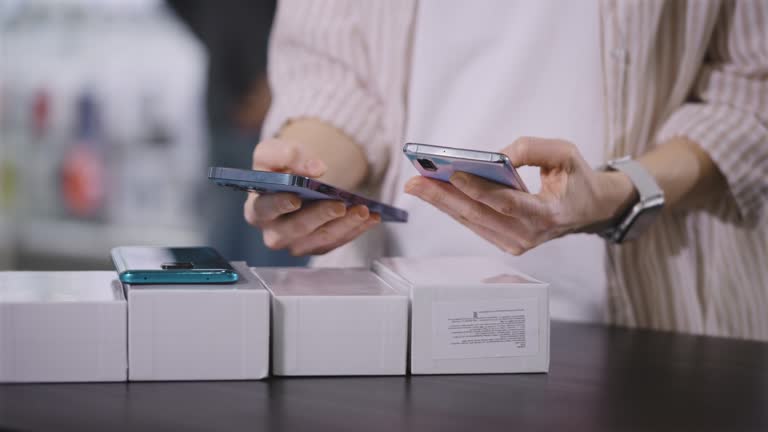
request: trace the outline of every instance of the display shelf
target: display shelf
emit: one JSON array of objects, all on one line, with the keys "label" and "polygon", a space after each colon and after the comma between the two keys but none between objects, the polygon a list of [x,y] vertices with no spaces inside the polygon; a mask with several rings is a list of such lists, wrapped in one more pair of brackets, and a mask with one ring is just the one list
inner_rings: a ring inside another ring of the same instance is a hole
[{"label": "display shelf", "polygon": [[0,270],[11,269],[14,262],[15,256],[13,230],[13,221],[7,213],[0,212]]},{"label": "display shelf", "polygon": [[129,245],[156,246],[197,246],[205,243],[202,229],[166,227],[123,226],[77,221],[36,219],[18,223],[16,240],[19,252],[28,255],[62,256],[75,258],[101,260],[108,256],[110,249],[116,246]]}]

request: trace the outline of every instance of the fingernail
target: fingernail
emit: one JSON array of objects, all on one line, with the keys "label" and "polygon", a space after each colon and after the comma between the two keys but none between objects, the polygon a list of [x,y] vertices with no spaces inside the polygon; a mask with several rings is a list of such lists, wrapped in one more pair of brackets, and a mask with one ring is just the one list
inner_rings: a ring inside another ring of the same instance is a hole
[{"label": "fingernail", "polygon": [[289,199],[285,199],[280,202],[280,210],[284,212],[288,212],[297,209],[297,205]]},{"label": "fingernail", "polygon": [[467,182],[466,179],[465,175],[461,173],[454,173],[450,178],[450,183],[459,188],[461,188],[465,186]]},{"label": "fingernail", "polygon": [[346,212],[346,208],[339,206],[332,206],[329,211],[330,216],[334,217],[338,217],[343,216]]},{"label": "fingernail", "polygon": [[404,188],[406,193],[410,194],[414,194],[419,192],[420,188],[419,181],[417,178],[409,180],[406,184]]},{"label": "fingernail", "polygon": [[318,174],[322,173],[325,169],[325,164],[321,161],[316,159],[312,159],[308,161],[307,160],[306,166],[308,171],[312,173],[316,173]]},{"label": "fingernail", "polygon": [[370,214],[367,208],[366,207],[363,207],[356,209],[355,213],[356,217],[362,221],[368,219],[368,218]]}]

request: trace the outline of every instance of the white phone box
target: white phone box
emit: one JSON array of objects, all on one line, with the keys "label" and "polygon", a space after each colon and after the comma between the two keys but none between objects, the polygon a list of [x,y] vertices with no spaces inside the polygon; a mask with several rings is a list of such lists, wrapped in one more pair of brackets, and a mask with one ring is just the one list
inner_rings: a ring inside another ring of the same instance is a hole
[{"label": "white phone box", "polygon": [[239,274],[239,280],[233,284],[134,285],[126,284],[128,305],[129,377],[131,381],[168,380],[248,380],[265,378],[269,371],[269,337],[270,311],[269,294],[244,262],[231,264]]},{"label": "white phone box", "polygon": [[441,258],[384,258],[373,263],[374,272],[391,285],[409,294],[411,303],[410,368],[412,374],[458,374],[548,372],[550,355],[549,285],[516,270],[504,262],[484,257],[445,257]]},{"label": "white phone box", "polygon": [[127,377],[126,302],[116,273],[111,271],[87,271],[83,272],[0,272],[0,382],[96,382],[125,381]]},{"label": "white phone box", "polygon": [[385,283],[368,269],[292,268],[253,268],[255,272],[272,294],[273,334],[272,359],[273,375],[404,375],[406,371],[407,330],[408,326],[408,297]]}]

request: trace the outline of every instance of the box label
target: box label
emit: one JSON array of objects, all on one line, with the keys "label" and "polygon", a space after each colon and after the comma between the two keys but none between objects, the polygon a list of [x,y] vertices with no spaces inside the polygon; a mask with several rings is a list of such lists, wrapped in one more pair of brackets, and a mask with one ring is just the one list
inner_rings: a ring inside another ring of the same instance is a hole
[{"label": "box label", "polygon": [[538,307],[537,298],[528,298],[473,301],[443,301],[434,303],[432,309],[433,336],[432,341],[432,357],[436,359],[480,358],[537,355],[539,348]]}]

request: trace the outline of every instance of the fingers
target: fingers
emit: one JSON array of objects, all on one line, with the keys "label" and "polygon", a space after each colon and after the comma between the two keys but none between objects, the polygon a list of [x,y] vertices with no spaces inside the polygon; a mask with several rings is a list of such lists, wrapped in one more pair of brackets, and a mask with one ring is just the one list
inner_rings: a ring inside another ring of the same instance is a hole
[{"label": "fingers", "polygon": [[300,146],[294,144],[289,141],[274,139],[270,139],[259,143],[255,148],[253,155],[253,168],[257,170],[286,172],[311,177],[320,177],[326,172],[327,168],[324,162],[318,159],[308,157]]},{"label": "fingers", "polygon": [[518,256],[528,250],[522,246],[516,237],[494,231],[483,226],[472,223],[462,223],[468,228],[478,235],[496,246],[503,251]]},{"label": "fingers", "polygon": [[[494,231],[503,233],[511,230],[510,221],[493,209],[469,197],[450,184],[418,176],[413,178],[406,183],[406,193],[414,195],[433,205],[440,210],[450,215],[463,224],[469,223],[484,226]],[[522,221],[514,220],[514,224],[523,225]]]},{"label": "fingers", "polygon": [[327,222],[338,219],[345,215],[347,211],[344,202],[325,200],[304,204],[302,211],[288,214],[262,225],[264,244],[271,249],[279,249],[286,248],[295,241],[309,235]]},{"label": "fingers", "polygon": [[[272,195],[262,195],[250,193],[244,205],[244,216],[248,223],[262,228],[264,244],[273,249],[290,248],[292,253],[299,255],[309,253],[323,253],[353,239],[380,221],[380,215],[371,215],[367,207],[359,206],[347,210],[345,204],[339,201],[319,201],[303,205],[298,197],[292,194],[281,193]],[[321,177],[327,170],[326,164],[319,159],[309,157],[302,147],[289,141],[278,139],[269,139],[258,144],[253,153],[253,168],[257,170],[284,172],[311,177]]]},{"label": "fingers", "polygon": [[579,154],[576,146],[569,142],[561,140],[533,137],[520,137],[501,151],[509,157],[510,161],[515,167],[524,166],[536,166],[544,168],[557,168],[570,169],[575,161],[579,159]]},{"label": "fingers", "polygon": [[[420,177],[416,177],[407,183],[408,190],[441,210],[475,233],[504,251],[519,256],[531,247],[522,240],[525,236],[520,234],[525,232],[524,222],[508,217],[506,221],[501,222],[499,218],[504,217],[497,214],[493,215],[494,209],[488,208],[478,210],[478,216],[468,215],[466,211],[461,209],[466,201],[472,202],[483,208],[483,204],[475,202],[458,190],[451,191],[451,186],[441,182],[431,181]],[[429,182],[424,185],[418,184],[422,181]]]},{"label": "fingers", "polygon": [[380,222],[382,218],[377,214],[371,214],[366,206],[356,206],[349,209],[346,215],[340,218],[327,223],[316,230],[305,238],[300,239],[290,246],[290,251],[294,255],[323,254],[342,245],[351,241],[366,231]]},{"label": "fingers", "polygon": [[256,226],[260,226],[267,222],[273,221],[280,216],[298,210],[302,204],[301,200],[294,194],[288,193],[279,193],[268,195],[261,195],[251,192],[248,196],[244,206],[244,216],[246,221],[251,225]]},{"label": "fingers", "polygon": [[539,196],[515,190],[509,187],[492,182],[471,174],[458,172],[451,176],[450,181],[456,188],[474,200],[481,202],[499,213],[521,219],[544,218],[550,215],[546,210],[546,203]]}]

